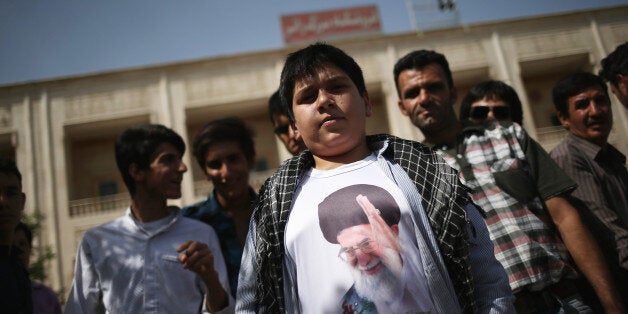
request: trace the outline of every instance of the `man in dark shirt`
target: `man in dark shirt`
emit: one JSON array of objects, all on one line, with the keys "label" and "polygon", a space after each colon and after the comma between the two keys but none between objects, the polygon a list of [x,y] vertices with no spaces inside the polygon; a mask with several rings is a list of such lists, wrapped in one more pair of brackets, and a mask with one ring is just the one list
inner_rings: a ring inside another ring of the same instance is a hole
[{"label": "man in dark shirt", "polygon": [[611,104],[606,85],[601,78],[590,73],[583,72],[568,76],[557,82],[553,90],[553,100],[561,123],[569,132],[568,137],[550,152],[551,156],[566,173],[578,183],[578,187],[572,194],[580,208],[581,215],[585,216],[584,220],[597,238],[621,291],[628,297],[628,172],[625,167],[626,157],[607,141],[613,124]]},{"label": "man in dark shirt", "polygon": [[32,303],[30,279],[26,270],[12,250],[12,246],[15,229],[19,222],[23,211],[26,198],[25,194],[22,192],[21,175],[14,161],[4,157],[0,157],[0,307],[1,311],[8,313],[32,313],[33,309]]},{"label": "man in dark shirt", "polygon": [[183,216],[203,221],[213,227],[218,236],[222,252],[227,268],[232,295],[235,297],[242,254],[253,204],[257,198],[257,194],[249,185],[249,172],[253,169],[255,162],[254,131],[238,118],[231,117],[211,121],[204,126],[195,137],[193,145],[193,153],[206,178],[213,184],[213,192],[203,201],[187,206],[182,209]]}]

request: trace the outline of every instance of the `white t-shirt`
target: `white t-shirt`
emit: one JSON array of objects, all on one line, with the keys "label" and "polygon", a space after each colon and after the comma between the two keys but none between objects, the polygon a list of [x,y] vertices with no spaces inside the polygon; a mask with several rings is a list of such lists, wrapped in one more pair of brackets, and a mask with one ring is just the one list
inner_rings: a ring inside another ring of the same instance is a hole
[{"label": "white t-shirt", "polygon": [[[333,313],[362,311],[366,313],[409,313],[428,312],[433,309],[432,299],[427,288],[424,270],[417,247],[415,228],[408,203],[401,191],[393,181],[387,177],[379,167],[375,155],[371,155],[363,160],[326,171],[313,169],[308,172],[298,188],[286,228],[285,239],[288,260],[294,262],[299,299],[303,313]],[[365,196],[379,214],[379,223],[368,218],[363,206],[358,203],[357,195]],[[348,253],[340,255],[341,248],[351,248]]]}]

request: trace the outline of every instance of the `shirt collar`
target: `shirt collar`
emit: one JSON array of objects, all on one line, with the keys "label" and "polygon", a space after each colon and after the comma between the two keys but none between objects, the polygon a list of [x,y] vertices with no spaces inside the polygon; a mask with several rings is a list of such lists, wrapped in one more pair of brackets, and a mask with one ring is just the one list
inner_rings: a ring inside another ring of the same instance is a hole
[{"label": "shirt collar", "polygon": [[601,150],[601,147],[595,144],[577,136],[572,133],[569,133],[567,139],[571,143],[575,146],[589,158],[594,160]]}]

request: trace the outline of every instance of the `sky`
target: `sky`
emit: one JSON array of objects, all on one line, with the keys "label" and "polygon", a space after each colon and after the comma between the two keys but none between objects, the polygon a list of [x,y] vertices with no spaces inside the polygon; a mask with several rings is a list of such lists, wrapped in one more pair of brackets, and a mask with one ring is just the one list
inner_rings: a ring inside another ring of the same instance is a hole
[{"label": "sky", "polygon": [[[377,5],[382,21],[382,33],[389,34],[413,31],[405,0],[186,0],[182,1],[166,0],[0,0],[0,85],[5,85],[130,68],[194,60],[211,57],[281,48],[283,44],[280,26],[281,15],[373,4]],[[457,0],[461,24],[470,24],[628,4],[628,0],[532,0],[518,1],[496,0]]]}]

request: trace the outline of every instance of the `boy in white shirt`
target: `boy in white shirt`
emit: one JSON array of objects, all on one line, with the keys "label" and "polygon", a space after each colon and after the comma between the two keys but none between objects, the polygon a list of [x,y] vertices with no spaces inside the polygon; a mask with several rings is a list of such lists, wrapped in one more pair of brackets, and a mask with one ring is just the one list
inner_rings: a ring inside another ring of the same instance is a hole
[{"label": "boy in white shirt", "polygon": [[[334,244],[334,236],[325,236],[326,224],[318,209],[326,198],[343,189],[354,190],[358,193],[344,193],[332,202],[333,210],[343,212],[358,202],[369,208],[370,216],[378,215],[386,209],[373,210],[359,195],[363,192],[374,205],[385,194],[392,195],[390,206],[398,207],[400,219],[396,224],[404,269],[412,269],[409,281],[421,281],[403,302],[379,303],[388,310],[404,303],[403,312],[457,313],[462,312],[513,312],[512,296],[504,270],[493,255],[493,246],[478,210],[470,203],[465,189],[459,182],[455,173],[443,160],[422,144],[386,135],[366,136],[366,120],[373,112],[360,67],[350,56],[334,46],[318,43],[289,55],[282,71],[280,90],[283,105],[287,107],[292,125],[304,141],[309,150],[283,163],[275,174],[267,180],[260,192],[260,199],[252,218],[240,272],[236,311],[241,312],[302,312],[306,313],[351,312],[378,313],[377,301],[361,295],[365,302],[348,301],[355,281],[347,262],[358,267],[367,276],[378,273],[383,265],[370,245],[362,245],[379,236],[374,227],[363,228],[340,240],[347,233],[338,228]],[[386,192],[367,193],[371,186]],[[382,246],[390,245],[397,240],[378,242]],[[355,215],[349,214],[340,219],[356,219]],[[362,219],[361,227],[370,226]],[[345,222],[344,227],[357,224]],[[404,281],[393,278],[402,286]],[[355,211],[360,217],[366,214]],[[357,262],[362,257],[365,263]],[[390,236],[395,232],[384,232]]]},{"label": "boy in white shirt", "polygon": [[117,140],[115,146],[117,164],[132,199],[132,203],[124,216],[89,230],[85,234],[78,249],[74,280],[65,309],[65,313],[97,313],[102,305],[107,313],[171,313],[228,312],[233,311],[233,301],[226,292],[229,288],[226,269],[215,232],[211,227],[201,222],[181,216],[179,208],[167,205],[167,200],[180,198],[182,177],[187,168],[181,159],[185,151],[185,145],[181,137],[173,131],[161,125],[142,125],[126,129]]}]

